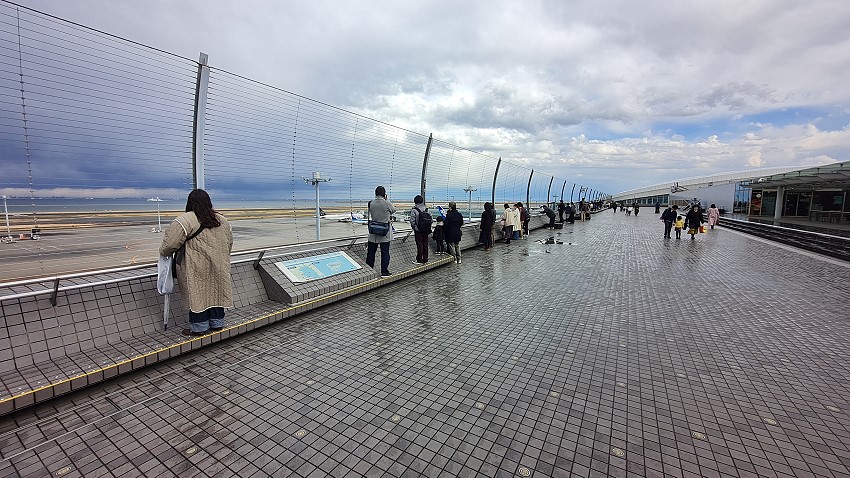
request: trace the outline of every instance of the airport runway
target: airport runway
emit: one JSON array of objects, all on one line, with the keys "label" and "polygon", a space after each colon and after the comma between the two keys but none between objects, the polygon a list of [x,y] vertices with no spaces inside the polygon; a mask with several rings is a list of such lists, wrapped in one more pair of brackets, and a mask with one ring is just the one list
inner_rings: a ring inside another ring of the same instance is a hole
[{"label": "airport runway", "polygon": [[[58,228],[42,227],[43,234],[40,241],[23,240],[10,244],[0,244],[0,283],[36,277],[52,276],[76,272],[156,262],[158,255],[158,248],[162,239],[162,233],[151,232],[156,225],[154,212],[154,221],[151,225],[149,213],[145,219],[147,225],[138,225],[138,217],[113,217],[112,226],[104,223],[87,227],[71,228]],[[264,216],[255,212],[250,214],[232,214],[225,212],[234,230],[234,251],[240,251],[312,241],[316,239],[315,217],[286,217],[256,218]],[[345,223],[329,219],[323,219],[321,225],[321,238],[325,239],[366,235],[366,225]],[[393,225],[399,233],[411,230],[407,223],[398,222]],[[167,220],[163,217],[163,229],[169,225],[175,215],[170,215]],[[114,224],[121,221],[136,222],[137,224]]]}]

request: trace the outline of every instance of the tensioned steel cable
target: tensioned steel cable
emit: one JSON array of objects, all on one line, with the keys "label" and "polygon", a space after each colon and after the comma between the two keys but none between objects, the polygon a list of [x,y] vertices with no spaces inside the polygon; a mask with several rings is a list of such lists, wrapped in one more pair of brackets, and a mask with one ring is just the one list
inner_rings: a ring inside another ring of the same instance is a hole
[{"label": "tensioned steel cable", "polygon": [[353,112],[316,100],[311,99],[256,80],[251,79],[228,71],[211,67],[210,70],[215,70],[252,83],[264,86],[272,90],[282,92],[312,103],[318,105],[349,115],[351,115],[388,126],[393,128],[397,128],[408,132],[412,134],[423,136],[427,138],[427,136],[420,133],[367,117],[358,113]]},{"label": "tensioned steel cable", "polygon": [[355,119],[355,134],[353,138],[352,137],[351,155],[349,163],[349,212],[351,209],[351,204],[353,201],[353,188],[354,166],[354,147],[356,139],[356,131],[359,124],[359,119]]},{"label": "tensioned steel cable", "polygon": [[[37,98],[30,101],[33,102],[38,102],[53,105],[72,107],[94,112],[99,112],[105,115],[116,115],[113,112],[91,108],[80,107],[73,105],[42,100]],[[98,103],[94,103],[78,99],[73,99],[79,103],[94,106],[101,106],[104,108],[110,108],[114,110],[118,110],[139,113],[138,109],[132,109],[114,105],[109,105]],[[163,119],[168,119],[177,120],[177,118],[172,118],[162,115],[145,111],[147,115],[154,118],[159,123],[153,123],[161,125]],[[69,98],[49,94],[40,91],[38,94],[40,96],[56,98],[63,100],[69,100]],[[148,120],[150,118],[128,114],[122,114],[122,117],[140,120]],[[70,112],[63,110],[56,110],[60,112],[79,114],[83,115],[82,113]],[[127,123],[136,124],[131,121],[122,120]],[[191,119],[186,122],[191,127]],[[93,114],[88,116],[96,117]],[[119,121],[113,118],[110,120]]]},{"label": "tensioned steel cable", "polygon": [[[84,66],[82,63],[72,63],[61,58],[69,58],[68,51],[62,50],[63,57],[50,57],[33,53],[39,51],[49,53],[57,53],[52,51],[34,47],[30,45],[27,52],[30,64],[49,68],[71,74],[79,74],[115,82],[114,79],[99,77],[93,73],[104,74],[110,74],[116,78],[143,84],[148,88],[158,88],[181,89],[192,92],[194,88],[192,80],[188,75],[180,82],[162,82],[166,78],[162,76],[142,75],[137,72],[132,72],[92,62],[90,58],[79,59],[80,62],[86,61]],[[12,43],[0,38],[0,48],[8,48],[4,43]],[[0,54],[1,57],[13,59],[12,55]],[[126,75],[117,74],[118,72],[126,73]],[[34,59],[40,59],[45,61],[38,61]],[[61,64],[65,67],[56,66]],[[72,69],[77,66],[78,70]],[[94,67],[103,67],[103,69]]]},{"label": "tensioned steel cable", "polygon": [[291,152],[292,152],[291,160],[292,170],[291,182],[292,194],[292,205],[294,226],[296,234],[296,243],[300,242],[300,238],[297,221],[296,190],[295,192],[296,157],[295,155],[297,143],[298,126],[298,122],[300,118],[301,102],[299,98],[294,121]]},{"label": "tensioned steel cable", "polygon": [[64,19],[12,2],[8,0],[0,0],[0,2],[31,12],[37,13],[42,16],[77,28],[78,30],[88,32],[95,32],[106,37],[120,40],[127,43],[142,47],[150,51],[155,51],[162,54],[167,57],[171,57],[178,58],[182,60],[188,60],[188,59],[167,51],[148,46],[116,35],[107,33],[91,27],[85,26],[75,22]]},{"label": "tensioned steel cable", "polygon": [[397,132],[393,146],[393,153],[391,158],[390,177],[390,197],[395,197],[392,191],[393,183],[394,185],[393,178],[394,169],[395,161],[395,157],[397,149],[398,141],[398,136],[401,132]]},{"label": "tensioned steel cable", "polygon": [[[29,189],[30,199],[32,206],[32,212],[34,228],[38,229],[39,226],[33,186],[32,169],[32,165],[26,106],[25,91],[25,85],[23,71],[23,62],[21,54],[20,39],[20,30],[18,36],[19,67],[21,100],[21,110],[26,160],[27,164],[27,174]],[[41,254],[43,253],[39,244],[37,251],[42,274],[45,275],[44,263]],[[20,28],[20,18],[18,14],[18,28]]]}]

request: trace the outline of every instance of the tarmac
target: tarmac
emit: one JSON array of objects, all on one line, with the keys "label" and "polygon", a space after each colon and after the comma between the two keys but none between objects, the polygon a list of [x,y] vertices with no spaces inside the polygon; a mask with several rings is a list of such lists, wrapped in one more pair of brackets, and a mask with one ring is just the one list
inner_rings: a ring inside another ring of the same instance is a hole
[{"label": "tarmac", "polygon": [[[0,282],[135,265],[155,263],[158,257],[158,249],[164,234],[153,231],[158,228],[155,216],[152,223],[140,225],[136,216],[132,216],[132,223],[119,225],[104,223],[79,228],[65,227],[55,229],[45,228],[40,240],[23,240],[10,244],[0,244],[0,261],[3,265],[0,275]],[[307,242],[316,240],[315,217],[276,217],[258,218],[249,214],[247,219],[230,220],[234,236],[234,252]],[[329,219],[323,219],[320,226],[321,238],[326,239],[366,235],[365,225],[353,223],[344,223]],[[410,231],[409,224],[398,222],[393,224],[397,231]],[[169,225],[173,217],[163,218],[162,231]]]},{"label": "tarmac", "polygon": [[850,477],[850,287],[850,264],[718,227],[694,239],[663,239],[659,217],[648,210],[636,217],[607,211],[558,231],[535,231],[530,238],[464,253],[462,265],[448,265],[392,284],[13,414],[0,418],[0,476],[325,477],[391,476],[396,477]]}]

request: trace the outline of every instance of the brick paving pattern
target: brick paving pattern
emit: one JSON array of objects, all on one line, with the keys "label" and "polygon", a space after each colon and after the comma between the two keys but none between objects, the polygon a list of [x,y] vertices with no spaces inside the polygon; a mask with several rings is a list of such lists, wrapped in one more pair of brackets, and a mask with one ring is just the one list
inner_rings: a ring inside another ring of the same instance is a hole
[{"label": "brick paving pattern", "polygon": [[720,228],[692,240],[662,240],[662,222],[649,211],[636,217],[608,211],[583,224],[567,225],[555,238],[565,244],[539,244],[549,233],[537,230],[530,239],[465,253],[463,265],[449,265],[153,366],[0,419],[0,476],[129,477],[283,476],[506,477],[850,477],[850,286],[850,265],[779,246]]}]

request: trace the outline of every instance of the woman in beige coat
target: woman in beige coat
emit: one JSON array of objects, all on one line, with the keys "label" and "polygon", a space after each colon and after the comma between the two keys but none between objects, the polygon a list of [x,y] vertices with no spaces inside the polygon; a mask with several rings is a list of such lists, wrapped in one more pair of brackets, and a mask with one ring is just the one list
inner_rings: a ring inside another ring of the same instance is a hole
[{"label": "woman in beige coat", "polygon": [[180,265],[176,265],[176,276],[182,297],[189,310],[190,328],[182,330],[184,335],[199,336],[224,328],[224,308],[233,308],[230,256],[233,240],[231,227],[225,217],[214,210],[208,193],[200,188],[189,193],[185,213],[175,219],[165,232],[159,252],[163,256],[170,256],[185,243],[185,254]]}]

